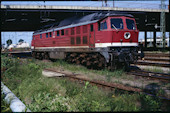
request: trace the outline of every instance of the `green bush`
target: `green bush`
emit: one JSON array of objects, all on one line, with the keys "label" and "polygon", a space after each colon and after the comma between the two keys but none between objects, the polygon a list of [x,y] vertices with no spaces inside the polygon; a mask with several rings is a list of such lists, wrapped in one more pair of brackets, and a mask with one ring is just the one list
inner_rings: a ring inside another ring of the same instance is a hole
[{"label": "green bush", "polygon": [[39,68],[39,66],[37,64],[33,63],[29,63],[28,66],[31,70],[38,70]]},{"label": "green bush", "polygon": [[161,103],[159,99],[152,97],[148,95],[140,95],[141,103],[141,110],[144,111],[161,111],[160,106],[161,108]]},{"label": "green bush", "polygon": [[50,111],[54,112],[63,111],[68,111],[66,110],[70,107],[66,104],[62,104],[65,103],[67,103],[68,99],[64,98],[66,97],[58,96],[56,93],[56,95],[45,92],[41,92],[40,90],[40,92],[34,95],[33,94],[32,100],[32,104],[28,104],[30,105],[28,107],[34,111],[48,112]]}]

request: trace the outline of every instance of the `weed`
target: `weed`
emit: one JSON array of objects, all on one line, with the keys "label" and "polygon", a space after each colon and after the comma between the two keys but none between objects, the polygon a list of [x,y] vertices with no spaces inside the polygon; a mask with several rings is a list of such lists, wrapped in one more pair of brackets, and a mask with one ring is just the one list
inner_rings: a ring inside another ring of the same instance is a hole
[{"label": "weed", "polygon": [[113,98],[109,100],[111,101],[108,103],[111,107],[111,111],[138,111],[139,109],[139,107],[138,109],[134,102],[130,102],[132,101],[136,101],[136,99],[135,95],[133,96],[132,94],[132,96],[127,94],[123,94],[121,95],[113,96]]},{"label": "weed", "polygon": [[[154,98],[148,97],[144,95],[134,94],[129,94],[118,91],[110,93],[104,91],[96,87],[92,86],[87,82],[81,86],[79,83],[73,82],[67,79],[61,78],[47,78],[42,75],[42,69],[49,67],[62,67],[69,70],[75,72],[92,73],[96,73],[100,75],[104,74],[105,76],[112,77],[117,77],[124,76],[123,69],[116,72],[111,72],[107,70],[89,70],[83,66],[79,66],[68,64],[64,61],[58,60],[55,62],[49,63],[51,62],[46,62],[35,60],[30,60],[32,61],[27,60],[20,64],[16,62],[17,68],[14,68],[14,62],[18,61],[20,63],[21,59],[14,58],[10,64],[7,64],[11,58],[3,57],[2,56],[3,66],[8,66],[8,69],[4,73],[6,74],[3,79],[3,82],[11,89],[14,94],[26,103],[26,105],[31,111],[36,112],[50,112],[55,111],[53,112],[68,111],[81,111],[85,112],[92,111],[140,111],[138,110],[147,111],[153,111],[160,110],[160,104],[159,100],[155,100]],[[136,106],[137,100],[142,106]]]},{"label": "weed", "polygon": [[88,81],[86,82],[85,83],[85,87],[84,87],[86,90],[89,83]]},{"label": "weed", "polygon": [[157,67],[152,67],[154,68],[145,68],[143,69],[147,71],[158,72],[162,73],[165,72],[161,69]]},{"label": "weed", "polygon": [[160,106],[160,100],[156,98],[152,97],[148,95],[140,95],[141,101],[141,111],[145,111],[143,110],[148,111],[161,111]]},{"label": "weed", "polygon": [[64,99],[66,98],[61,96],[55,95],[53,95],[49,93],[45,92],[40,92],[36,94],[33,97],[33,101],[34,103],[29,105],[29,108],[33,110],[34,111],[44,111],[42,112],[53,111],[55,112],[60,111],[67,111],[68,107],[69,106],[62,104],[68,101],[66,100],[68,99]]}]

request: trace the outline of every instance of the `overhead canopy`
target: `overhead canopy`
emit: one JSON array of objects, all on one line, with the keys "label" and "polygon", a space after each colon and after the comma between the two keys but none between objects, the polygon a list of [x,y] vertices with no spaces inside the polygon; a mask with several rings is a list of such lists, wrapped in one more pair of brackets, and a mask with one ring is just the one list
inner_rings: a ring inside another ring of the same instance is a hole
[{"label": "overhead canopy", "polygon": [[[104,12],[115,12],[119,13],[121,12],[125,13],[125,12],[133,15],[137,23],[137,28],[141,31],[160,31],[160,28],[155,29],[154,25],[155,27],[156,23],[159,27],[160,25],[160,18],[161,10],[159,9],[144,9],[126,8],[122,8],[112,7],[114,8],[108,7],[90,7],[66,6],[42,6],[36,5],[38,6],[26,5],[7,5],[5,6],[1,4],[1,31],[34,31],[40,29],[45,29],[51,27],[58,26],[63,19],[68,18],[76,16],[75,15],[80,18],[84,15],[86,15],[97,12],[97,13]],[[165,11],[166,31],[169,31],[169,10]],[[66,24],[62,24],[60,25],[64,25]],[[40,27],[43,26],[43,28]]]}]

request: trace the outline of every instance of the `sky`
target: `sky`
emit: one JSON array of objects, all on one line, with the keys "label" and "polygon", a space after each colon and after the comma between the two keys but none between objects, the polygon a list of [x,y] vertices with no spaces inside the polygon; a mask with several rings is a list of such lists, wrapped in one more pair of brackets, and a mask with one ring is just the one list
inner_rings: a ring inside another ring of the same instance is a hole
[{"label": "sky", "polygon": [[[17,4],[32,5],[49,5],[68,6],[89,6],[98,7],[102,7],[102,1],[44,1],[21,1],[1,1],[1,4],[5,5],[14,4],[19,5]],[[135,0],[131,1],[123,0],[115,0],[114,3],[114,7],[134,8],[147,8],[160,9],[161,0],[151,0],[150,1],[146,0]],[[24,39],[24,41],[30,44],[31,44],[31,42],[33,31],[31,32],[27,32],[28,31],[24,32],[1,32],[1,40],[2,44],[6,44],[6,42],[8,39],[12,39],[13,43],[14,44],[18,43],[19,39]],[[144,32],[139,32],[139,40],[144,39]],[[113,1],[110,1],[108,0],[107,4],[109,5],[107,7],[113,7]],[[149,37],[153,37],[153,32],[148,32],[147,35]],[[165,0],[166,7],[168,4],[169,6],[169,0]],[[169,37],[169,33],[167,31],[166,33],[166,37]],[[157,32],[157,36],[160,36],[160,34],[161,33]],[[105,7],[107,6],[104,6],[104,2],[103,1],[103,6]]]}]

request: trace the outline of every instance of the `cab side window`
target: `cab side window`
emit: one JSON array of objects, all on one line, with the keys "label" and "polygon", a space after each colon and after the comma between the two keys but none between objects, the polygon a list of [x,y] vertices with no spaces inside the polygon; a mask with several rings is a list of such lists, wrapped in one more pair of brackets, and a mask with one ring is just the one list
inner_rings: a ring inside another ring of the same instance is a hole
[{"label": "cab side window", "polygon": [[107,29],[107,22],[105,21],[103,22],[101,22],[100,25],[100,30],[101,30]]},{"label": "cab side window", "polygon": [[42,39],[42,34],[40,34],[40,39]]},{"label": "cab side window", "polygon": [[46,38],[48,38],[48,33],[46,33]]},{"label": "cab side window", "polygon": [[64,35],[64,30],[61,30],[61,35]]},{"label": "cab side window", "polygon": [[59,36],[60,35],[58,30],[57,32],[57,36]]},{"label": "cab side window", "polygon": [[52,37],[52,33],[50,31],[49,36]]},{"label": "cab side window", "polygon": [[91,24],[90,26],[90,30],[92,33],[93,29],[93,24]]}]

